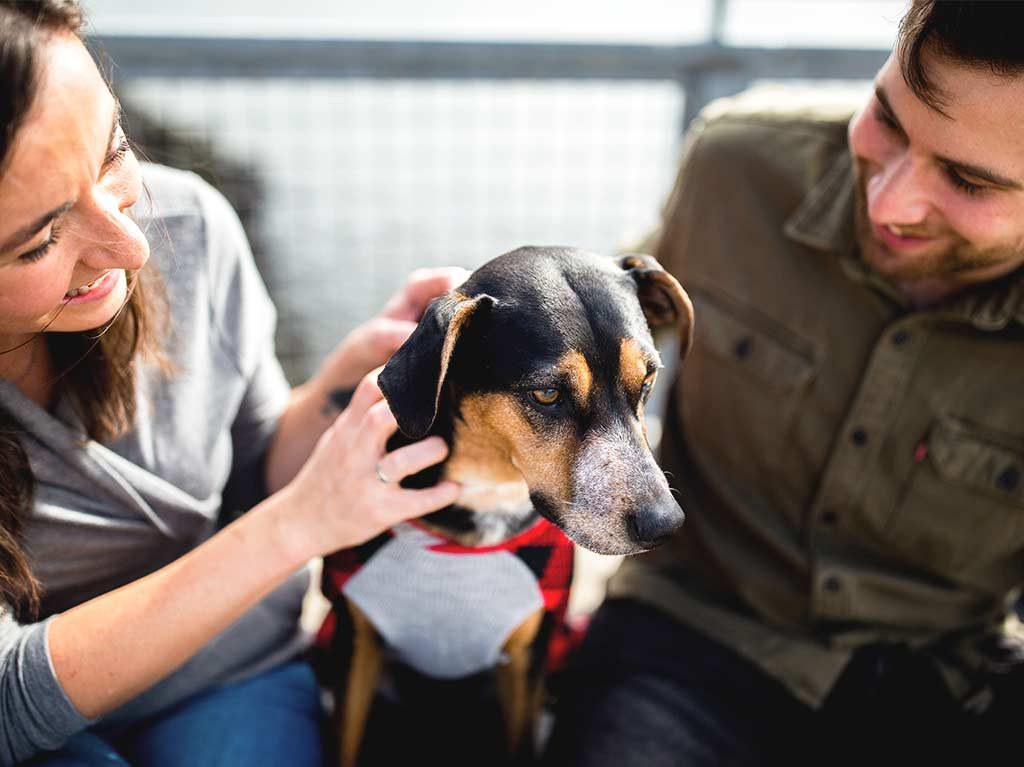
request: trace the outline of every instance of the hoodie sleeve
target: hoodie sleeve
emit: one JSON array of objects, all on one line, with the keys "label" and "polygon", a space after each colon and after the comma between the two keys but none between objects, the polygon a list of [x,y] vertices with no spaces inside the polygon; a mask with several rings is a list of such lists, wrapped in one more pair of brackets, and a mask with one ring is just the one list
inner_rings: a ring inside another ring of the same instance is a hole
[{"label": "hoodie sleeve", "polygon": [[91,723],[77,711],[58,682],[50,659],[48,647],[48,628],[52,618],[33,624],[20,625],[8,609],[0,602],[0,765],[13,765],[32,756],[39,751],[59,748],[75,733],[87,727]]}]

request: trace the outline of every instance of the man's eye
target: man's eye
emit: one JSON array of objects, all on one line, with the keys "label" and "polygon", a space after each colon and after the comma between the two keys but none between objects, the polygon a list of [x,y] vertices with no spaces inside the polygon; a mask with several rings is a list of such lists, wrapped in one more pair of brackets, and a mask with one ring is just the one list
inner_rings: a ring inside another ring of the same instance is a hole
[{"label": "man's eye", "polygon": [[979,194],[984,191],[985,187],[970,182],[965,179],[952,168],[947,168],[947,175],[952,184],[962,192],[970,196]]},{"label": "man's eye", "polygon": [[531,397],[539,404],[545,406],[552,406],[558,403],[561,398],[560,390],[548,388],[546,389],[537,389],[530,392]]},{"label": "man's eye", "polygon": [[879,104],[874,108],[874,115],[877,120],[890,130],[897,133],[901,132],[900,127],[890,113]]}]

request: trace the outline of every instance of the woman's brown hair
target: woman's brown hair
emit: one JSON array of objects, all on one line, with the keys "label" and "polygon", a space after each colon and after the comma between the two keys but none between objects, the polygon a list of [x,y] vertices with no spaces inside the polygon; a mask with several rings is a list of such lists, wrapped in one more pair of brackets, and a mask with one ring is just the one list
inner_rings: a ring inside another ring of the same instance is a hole
[{"label": "woman's brown hair", "polygon": [[[162,309],[162,283],[151,267],[128,275],[131,290],[123,309],[104,327],[85,332],[45,334],[44,339],[56,370],[55,397],[67,399],[81,419],[88,437],[106,442],[131,428],[136,413],[135,384],[136,362],[144,353],[161,360],[156,326]],[[85,18],[76,0],[0,0],[0,180],[14,141],[36,97],[40,79],[41,51],[54,33],[80,36]],[[24,532],[33,507],[34,479],[17,422],[0,406],[0,598],[20,617],[37,617],[42,589],[32,572],[29,556],[24,547]]]}]

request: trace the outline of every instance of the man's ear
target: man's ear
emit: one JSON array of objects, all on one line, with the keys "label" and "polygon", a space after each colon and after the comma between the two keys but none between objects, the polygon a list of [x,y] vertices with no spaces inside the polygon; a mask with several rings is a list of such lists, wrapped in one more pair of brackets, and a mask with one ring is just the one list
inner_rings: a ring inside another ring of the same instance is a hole
[{"label": "man's ear", "polygon": [[689,297],[678,281],[661,266],[653,257],[642,254],[626,254],[619,259],[619,265],[632,276],[637,286],[637,295],[649,326],[653,328],[673,324],[677,326],[680,336],[680,356],[685,357],[691,347],[693,338],[694,311]]},{"label": "man's ear", "polygon": [[441,393],[450,360],[460,334],[472,316],[488,311],[495,301],[490,295],[482,294],[471,298],[454,291],[431,302],[413,333],[391,357],[378,377],[378,383],[395,417],[401,432],[413,439],[419,439],[426,435],[436,418]]}]

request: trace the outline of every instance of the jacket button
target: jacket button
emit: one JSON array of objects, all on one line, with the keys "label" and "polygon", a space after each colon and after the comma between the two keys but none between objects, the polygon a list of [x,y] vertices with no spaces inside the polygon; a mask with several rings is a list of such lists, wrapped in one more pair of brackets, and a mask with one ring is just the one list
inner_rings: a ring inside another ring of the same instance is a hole
[{"label": "jacket button", "polygon": [[838,577],[833,575],[834,576],[829,576],[825,579],[823,584],[825,589],[830,592],[838,592],[842,586],[841,581]]},{"label": "jacket button", "polygon": [[853,444],[859,447],[865,445],[868,440],[868,435],[865,429],[861,427],[857,427],[851,433],[850,437]]},{"label": "jacket button", "polygon": [[1020,473],[1017,468],[1013,466],[1009,466],[999,473],[996,479],[998,487],[1005,491],[1010,492],[1014,490],[1018,486],[1020,478]]},{"label": "jacket button", "polygon": [[902,346],[910,337],[910,333],[904,329],[898,329],[891,336],[892,343],[896,346]]},{"label": "jacket button", "polygon": [[737,342],[734,348],[734,353],[737,358],[741,360],[747,358],[750,354],[752,347],[751,339],[748,337],[744,337]]}]

